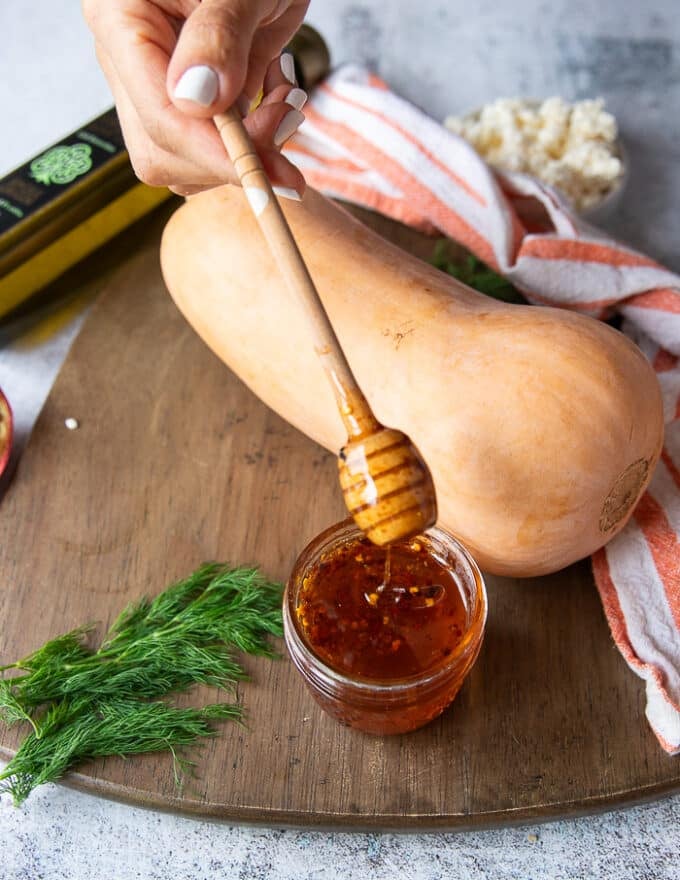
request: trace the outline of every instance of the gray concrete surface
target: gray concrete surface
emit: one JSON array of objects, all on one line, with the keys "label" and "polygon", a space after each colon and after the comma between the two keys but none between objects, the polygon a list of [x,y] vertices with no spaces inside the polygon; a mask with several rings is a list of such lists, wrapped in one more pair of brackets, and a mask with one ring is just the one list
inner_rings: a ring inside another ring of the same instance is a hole
[{"label": "gray concrete surface", "polygon": [[[602,95],[618,117],[631,159],[631,180],[620,209],[608,229],[680,271],[680,31],[677,0],[650,0],[645,6],[625,0],[601,0],[596,5],[582,0],[518,0],[514,3],[425,0],[362,1],[312,0],[309,19],[327,37],[335,62],[365,60],[395,89],[437,117],[471,108],[500,95],[584,97]],[[86,880],[245,878],[424,880],[455,878],[603,878],[657,880],[680,878],[680,796],[599,816],[535,826],[463,834],[413,835],[339,834],[230,827],[141,810],[79,794],[57,785],[38,790],[21,810],[0,798],[0,880]],[[0,175],[109,106],[112,101],[97,65],[76,1],[33,0],[31,5],[0,3],[0,120]],[[41,353],[20,339],[0,339],[0,383],[10,395],[26,432],[75,329],[75,324]]]},{"label": "gray concrete surface", "polygon": [[221,826],[133,808],[74,793],[56,785],[37,791],[23,809],[17,810],[0,800],[0,874],[2,880],[186,880],[428,880],[474,880],[481,877],[502,880],[590,880],[601,878],[621,880],[676,880],[680,875],[677,829],[680,825],[680,798],[603,816],[520,828],[461,834],[412,835],[328,833]]}]

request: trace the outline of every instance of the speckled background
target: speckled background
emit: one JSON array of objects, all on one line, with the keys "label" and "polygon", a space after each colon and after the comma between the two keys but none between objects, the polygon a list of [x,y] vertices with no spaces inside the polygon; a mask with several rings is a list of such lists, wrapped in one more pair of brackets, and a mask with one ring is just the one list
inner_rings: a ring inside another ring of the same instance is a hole
[{"label": "speckled background", "polygon": [[[680,31],[677,0],[651,0],[645,6],[625,0],[568,0],[465,3],[460,0],[364,0],[312,0],[309,21],[320,29],[331,46],[334,62],[365,61],[395,89],[437,117],[469,109],[500,95],[545,96],[556,93],[569,98],[602,95],[618,117],[631,160],[631,182],[609,230],[680,271]],[[409,835],[339,834],[230,827],[136,809],[83,795],[55,785],[36,792],[24,807],[15,810],[6,798],[0,799],[0,880],[70,880],[74,878],[170,880],[333,878],[389,880],[445,880],[456,877],[672,880],[680,877],[680,795],[645,806],[589,818],[467,834]],[[0,175],[111,104],[76,4],[35,0],[29,5],[0,2],[2,76],[0,80]],[[0,383],[12,394],[22,426],[29,425],[47,390],[70,337],[66,329],[60,340],[28,360],[22,339],[0,348]]]},{"label": "speckled background", "polygon": [[592,880],[599,877],[620,880],[677,880],[680,876],[680,798],[598,817],[477,833],[417,835],[327,833],[223,826],[137,809],[75,793],[59,786],[48,786],[36,792],[26,806],[16,811],[6,800],[0,801],[0,880],[137,880],[270,880],[335,880],[452,880],[456,878],[497,878],[517,880]]}]

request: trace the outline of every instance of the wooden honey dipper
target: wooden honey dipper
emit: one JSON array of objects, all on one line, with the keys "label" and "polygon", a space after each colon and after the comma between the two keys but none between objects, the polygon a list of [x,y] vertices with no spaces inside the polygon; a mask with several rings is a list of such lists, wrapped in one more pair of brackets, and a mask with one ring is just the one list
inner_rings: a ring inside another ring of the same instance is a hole
[{"label": "wooden honey dipper", "polygon": [[228,112],[215,116],[214,121],[269,248],[291,291],[299,297],[309,318],[315,348],[332,386],[340,414],[348,434],[348,441],[338,454],[339,476],[346,506],[359,527],[373,543],[382,546],[416,535],[435,524],[437,513],[435,489],[429,469],[415,446],[403,432],[383,426],[375,417],[351,370],[291,231],[272,190],[269,180],[236,108],[231,108]]}]

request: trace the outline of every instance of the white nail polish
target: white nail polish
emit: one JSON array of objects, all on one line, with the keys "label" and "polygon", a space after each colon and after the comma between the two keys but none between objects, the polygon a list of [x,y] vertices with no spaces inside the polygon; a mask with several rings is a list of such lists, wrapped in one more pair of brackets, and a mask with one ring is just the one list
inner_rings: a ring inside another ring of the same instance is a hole
[{"label": "white nail polish", "polygon": [[303,114],[297,110],[290,110],[282,119],[274,135],[274,144],[280,146],[293,135],[299,126],[305,118]]},{"label": "white nail polish", "polygon": [[306,92],[299,88],[292,88],[284,102],[299,111],[303,109],[308,97]]},{"label": "white nail polish", "polygon": [[281,197],[292,200],[300,202],[302,199],[301,195],[293,188],[280,186],[273,186],[272,188],[275,194]]},{"label": "white nail polish", "polygon": [[294,60],[292,54],[284,53],[280,57],[280,64],[281,70],[285,78],[293,85],[297,85]]},{"label": "white nail polish", "polygon": [[204,64],[188,68],[181,77],[175,88],[173,97],[192,101],[203,106],[210,106],[217,96],[219,89],[219,79],[214,70]]}]

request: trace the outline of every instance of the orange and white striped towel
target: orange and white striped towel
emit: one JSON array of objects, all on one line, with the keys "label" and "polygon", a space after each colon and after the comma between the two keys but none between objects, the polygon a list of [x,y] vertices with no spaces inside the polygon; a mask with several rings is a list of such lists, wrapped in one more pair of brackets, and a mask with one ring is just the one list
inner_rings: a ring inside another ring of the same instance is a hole
[{"label": "orange and white striped towel", "polygon": [[[326,193],[365,206],[424,230],[436,229],[453,238],[506,277],[533,302],[573,309],[601,318],[617,310],[624,317],[624,331],[633,337],[654,365],[663,391],[666,417],[666,433],[662,459],[650,485],[624,530],[593,557],[594,575],[614,639],[630,667],[647,682],[647,717],[662,746],[671,754],[680,752],[680,277],[580,220],[554,191],[524,174],[493,172],[471,146],[388,89],[383,82],[362,68],[345,66],[316,89],[305,109],[306,120],[286,152],[304,173],[308,183]],[[538,232],[527,224],[522,208],[529,197],[540,201],[549,215],[552,228]]]}]

